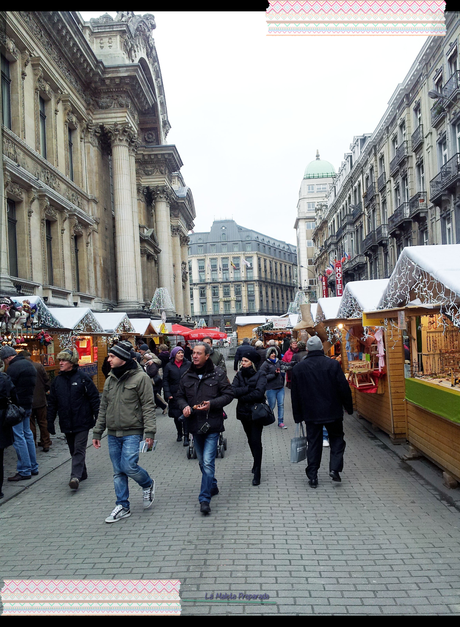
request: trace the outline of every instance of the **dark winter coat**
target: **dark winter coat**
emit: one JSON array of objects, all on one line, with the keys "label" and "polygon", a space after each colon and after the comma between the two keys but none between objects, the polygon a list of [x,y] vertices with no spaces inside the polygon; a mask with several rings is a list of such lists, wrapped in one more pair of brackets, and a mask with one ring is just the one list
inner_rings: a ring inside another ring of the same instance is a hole
[{"label": "dark winter coat", "polygon": [[16,391],[11,379],[7,374],[0,372],[0,449],[4,449],[13,444],[13,432],[11,428],[4,426],[4,414],[9,398],[14,404],[18,404],[17,399]]},{"label": "dark winter coat", "polygon": [[309,351],[307,357],[294,367],[291,371],[292,378],[291,397],[293,414],[295,422],[327,423],[343,419],[344,408],[349,414],[353,414],[353,405],[351,389],[339,363],[335,360],[325,356],[323,351],[318,351]]},{"label": "dark winter coat", "polygon": [[[192,409],[192,413],[187,419],[190,433],[196,434],[206,422],[210,425],[207,434],[224,431],[224,413],[223,408],[233,400],[232,387],[225,372],[221,369],[215,367],[209,357],[205,363],[204,372],[200,378],[193,363],[181,378],[177,395],[177,405],[181,411],[189,405]],[[209,412],[193,410],[193,405],[197,405],[205,401],[210,401],[210,408]]]},{"label": "dark winter coat", "polygon": [[18,400],[17,404],[27,410],[31,410],[33,401],[35,385],[37,376],[37,371],[31,360],[22,355],[18,355],[11,360],[8,365],[7,373],[15,387]]},{"label": "dark winter coat", "polygon": [[34,390],[33,403],[33,408],[41,408],[47,406],[47,394],[50,389],[50,380],[49,376],[44,367],[41,363],[32,361],[32,363],[36,369],[37,373],[37,377],[35,386]]},{"label": "dark winter coat", "polygon": [[170,353],[167,351],[163,351],[158,354],[159,359],[161,360],[162,364],[163,371],[170,359]]},{"label": "dark winter coat", "polygon": [[290,364],[293,367],[298,363],[304,359],[305,359],[308,353],[308,351],[304,350],[306,351],[299,351],[293,355]]},{"label": "dark winter coat", "polygon": [[54,422],[58,414],[60,428],[63,433],[74,433],[92,429],[98,414],[100,402],[100,395],[91,378],[80,370],[77,364],[70,372],[62,372],[54,378],[48,399],[48,411],[47,416],[49,433],[54,433]]},{"label": "dark winter coat", "polygon": [[278,356],[278,352],[271,347],[269,347],[266,352],[266,359],[260,364],[259,370],[265,374],[266,380],[266,389],[269,390],[280,389],[284,387],[284,380],[283,369],[285,365],[278,358],[274,363],[269,359],[269,355],[273,352]]},{"label": "dark winter coat", "polygon": [[252,419],[252,413],[251,409],[254,403],[265,401],[265,393],[267,382],[266,376],[262,370],[257,371],[250,367],[248,368],[240,368],[233,379],[232,386],[234,397],[238,399],[236,414],[237,419],[242,420]]},{"label": "dark winter coat", "polygon": [[164,397],[168,405],[168,416],[175,418],[179,418],[182,414],[182,410],[178,407],[176,398],[179,387],[180,379],[190,367],[191,363],[189,360],[184,359],[178,368],[174,360],[170,360],[166,366],[163,373],[163,387]]}]

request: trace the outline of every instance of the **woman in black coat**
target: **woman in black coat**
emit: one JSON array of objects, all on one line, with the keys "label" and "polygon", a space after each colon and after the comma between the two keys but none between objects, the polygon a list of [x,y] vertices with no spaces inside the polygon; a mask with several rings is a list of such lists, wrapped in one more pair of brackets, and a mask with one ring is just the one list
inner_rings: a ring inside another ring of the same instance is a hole
[{"label": "woman in black coat", "polygon": [[6,373],[0,372],[0,499],[4,496],[2,491],[3,479],[3,465],[4,449],[13,444],[13,432],[11,427],[4,426],[4,416],[9,398],[15,405],[17,401],[16,391],[10,377]]},{"label": "woman in black coat", "polygon": [[184,436],[184,446],[189,446],[189,434],[186,421],[183,416],[182,412],[177,405],[176,398],[180,380],[183,374],[189,369],[191,362],[184,357],[184,349],[181,347],[175,347],[171,352],[171,359],[166,365],[163,371],[163,390],[165,399],[168,403],[168,415],[174,419],[175,424],[177,431],[177,441],[181,441]]},{"label": "woman in black coat", "polygon": [[260,356],[255,349],[250,348],[242,354],[241,361],[241,366],[234,378],[232,388],[234,395],[238,400],[236,411],[236,416],[241,422],[245,431],[250,449],[254,460],[252,471],[254,475],[252,483],[255,487],[260,484],[261,476],[262,446],[262,434],[263,426],[260,421],[254,421],[252,418],[252,413],[251,409],[254,403],[265,401],[266,375],[261,371],[256,371],[256,366],[260,360]]}]

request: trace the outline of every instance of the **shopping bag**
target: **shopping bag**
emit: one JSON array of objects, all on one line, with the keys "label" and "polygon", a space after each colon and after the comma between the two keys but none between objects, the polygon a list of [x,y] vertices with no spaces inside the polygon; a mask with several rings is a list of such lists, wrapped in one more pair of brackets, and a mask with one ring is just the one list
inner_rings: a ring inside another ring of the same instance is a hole
[{"label": "shopping bag", "polygon": [[291,463],[297,463],[302,461],[306,459],[307,455],[307,439],[304,428],[303,423],[297,423],[296,428],[296,435],[291,440]]}]

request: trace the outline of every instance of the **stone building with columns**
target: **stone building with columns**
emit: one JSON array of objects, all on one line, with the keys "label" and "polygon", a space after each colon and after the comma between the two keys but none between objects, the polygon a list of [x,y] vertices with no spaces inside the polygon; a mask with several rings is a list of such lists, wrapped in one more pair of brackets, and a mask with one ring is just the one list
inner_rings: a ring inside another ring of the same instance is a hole
[{"label": "stone building with columns", "polygon": [[52,306],[87,306],[97,310],[115,309],[130,312],[147,310],[157,287],[167,288],[177,315],[191,314],[188,272],[188,234],[196,217],[193,196],[181,173],[182,162],[176,146],[166,143],[170,127],[159,61],[152,32],[155,27],[155,16],[121,12],[84,22],[80,14],[73,11],[10,11],[1,13],[2,123],[3,167],[1,173],[2,206],[0,216],[0,294],[42,295]]}]

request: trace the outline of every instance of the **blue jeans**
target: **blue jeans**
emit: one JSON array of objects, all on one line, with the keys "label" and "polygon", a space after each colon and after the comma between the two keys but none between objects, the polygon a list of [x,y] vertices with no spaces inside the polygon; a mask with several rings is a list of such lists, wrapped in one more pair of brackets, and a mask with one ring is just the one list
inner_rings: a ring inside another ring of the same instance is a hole
[{"label": "blue jeans", "polygon": [[219,433],[212,433],[210,434],[193,434],[193,441],[202,475],[201,488],[199,496],[199,502],[210,502],[211,498],[211,489],[217,486],[217,482],[214,476],[215,470],[215,460],[217,453],[217,446],[219,438]]},{"label": "blue jeans", "polygon": [[14,440],[13,444],[18,458],[17,465],[17,471],[19,475],[27,476],[38,472],[38,465],[36,457],[36,451],[34,437],[30,427],[30,420],[32,409],[26,410],[24,419],[17,425],[13,427]]},{"label": "blue jeans", "polygon": [[108,435],[108,440],[109,452],[113,467],[114,475],[114,485],[116,497],[116,504],[128,509],[130,508],[129,497],[128,479],[129,477],[136,481],[143,489],[150,487],[152,480],[148,472],[138,465],[139,455],[139,444],[142,439],[142,435],[132,435],[119,437]]},{"label": "blue jeans", "polygon": [[266,390],[266,395],[268,403],[272,410],[274,410],[276,403],[278,408],[278,424],[282,424],[284,421],[284,407],[285,389],[283,386],[282,388],[270,390]]}]

